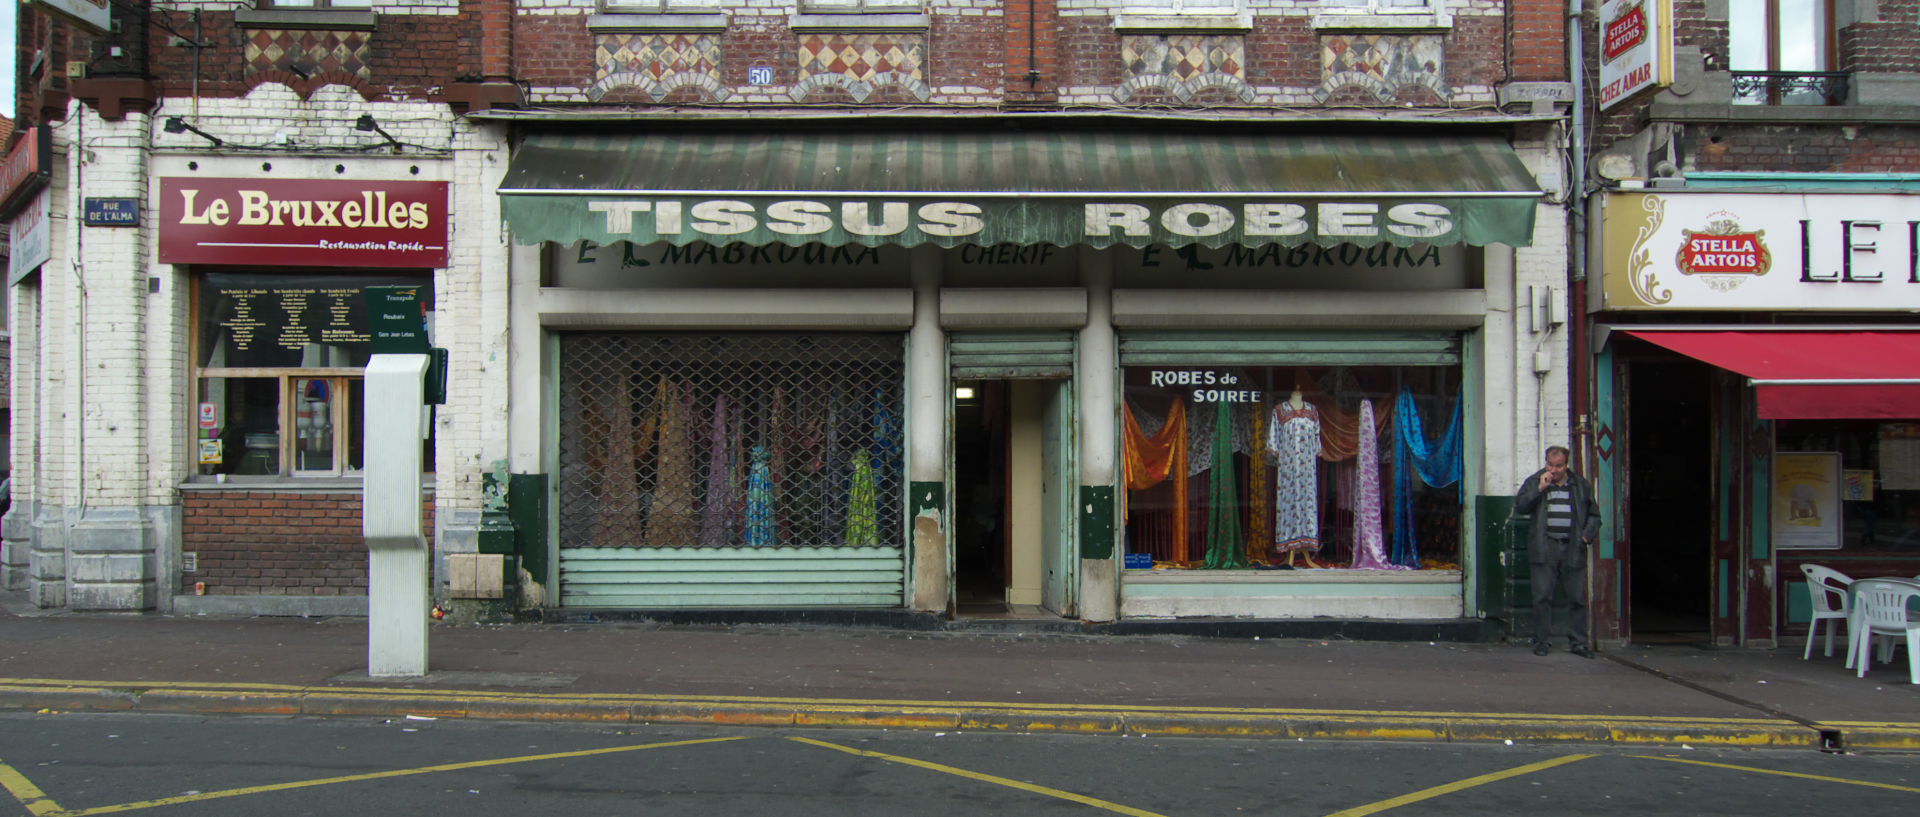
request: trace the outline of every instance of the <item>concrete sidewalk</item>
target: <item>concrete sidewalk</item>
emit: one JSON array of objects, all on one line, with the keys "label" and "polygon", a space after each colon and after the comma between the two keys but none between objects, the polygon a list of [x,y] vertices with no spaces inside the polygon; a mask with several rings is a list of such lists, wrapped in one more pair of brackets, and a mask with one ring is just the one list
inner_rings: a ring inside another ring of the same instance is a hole
[{"label": "concrete sidewalk", "polygon": [[1703,650],[1686,647],[1630,648],[1587,661],[1559,651],[1544,659],[1505,645],[999,633],[981,634],[796,626],[697,627],[619,624],[435,625],[431,634],[430,675],[392,683],[365,676],[365,619],[311,619],[43,613],[23,607],[20,593],[7,593],[0,621],[0,709],[383,715],[618,721],[1340,738],[1551,741],[1818,747],[1838,739],[1850,748],[1920,748],[1920,688],[1907,685],[1904,666],[1877,665],[1864,680],[1841,668],[1841,657],[1801,662],[1798,651]]}]

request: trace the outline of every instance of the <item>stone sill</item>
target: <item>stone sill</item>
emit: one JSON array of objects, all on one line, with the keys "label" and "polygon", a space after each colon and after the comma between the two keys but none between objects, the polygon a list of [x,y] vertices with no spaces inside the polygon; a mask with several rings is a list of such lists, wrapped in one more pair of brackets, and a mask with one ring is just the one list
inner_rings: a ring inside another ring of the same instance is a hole
[{"label": "stone sill", "polygon": [[720,12],[704,13],[669,12],[665,13],[601,13],[588,16],[588,30],[598,33],[605,32],[723,32],[728,26],[726,15]]},{"label": "stone sill", "polygon": [[261,9],[239,8],[234,11],[235,26],[246,29],[305,29],[341,31],[348,30],[374,30],[377,26],[377,16],[373,11],[300,9]]},{"label": "stone sill", "polygon": [[837,12],[816,10],[811,12],[793,14],[790,19],[790,28],[797,32],[890,31],[926,31],[930,26],[930,15],[920,11],[897,12],[859,11]]},{"label": "stone sill", "polygon": [[1452,29],[1452,16],[1443,12],[1422,12],[1409,13],[1353,13],[1325,12],[1313,14],[1311,24],[1317,33],[1332,31],[1394,31],[1399,32],[1446,31]]},{"label": "stone sill", "polygon": [[1920,124],[1920,105],[1910,106],[1877,105],[1803,106],[1736,105],[1729,103],[1693,102],[1679,103],[1656,99],[1648,111],[1648,120],[1655,122],[1754,124],[1819,124],[1842,125],[1879,124]]},{"label": "stone sill", "polygon": [[1331,568],[1325,569],[1272,570],[1185,570],[1175,569],[1155,570],[1129,569],[1121,571],[1126,584],[1238,584],[1253,582],[1268,583],[1324,584],[1331,583],[1455,584],[1462,583],[1462,573],[1458,570],[1395,571]]},{"label": "stone sill", "polygon": [[1187,33],[1204,32],[1227,33],[1248,33],[1253,29],[1252,15],[1247,13],[1224,15],[1188,14],[1121,14],[1114,17],[1113,26],[1116,31],[1123,33]]}]

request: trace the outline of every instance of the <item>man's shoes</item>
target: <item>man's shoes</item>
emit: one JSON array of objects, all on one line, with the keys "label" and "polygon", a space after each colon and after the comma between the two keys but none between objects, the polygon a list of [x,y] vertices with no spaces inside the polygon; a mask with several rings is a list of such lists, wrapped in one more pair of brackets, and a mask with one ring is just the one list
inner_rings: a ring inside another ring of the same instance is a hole
[{"label": "man's shoes", "polygon": [[1570,653],[1576,656],[1587,659],[1594,659],[1595,655],[1589,647],[1585,645],[1577,645],[1570,648]]},{"label": "man's shoes", "polygon": [[1532,651],[1535,656],[1547,656],[1550,652],[1550,645],[1543,643],[1537,643],[1533,646]]}]

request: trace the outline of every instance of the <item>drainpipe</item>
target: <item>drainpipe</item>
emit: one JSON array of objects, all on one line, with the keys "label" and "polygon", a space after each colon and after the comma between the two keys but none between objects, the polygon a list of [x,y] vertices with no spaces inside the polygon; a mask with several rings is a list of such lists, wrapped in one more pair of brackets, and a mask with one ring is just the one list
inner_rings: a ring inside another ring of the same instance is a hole
[{"label": "drainpipe", "polygon": [[1570,233],[1570,276],[1568,302],[1568,323],[1571,363],[1571,395],[1570,406],[1576,462],[1582,473],[1592,474],[1588,456],[1591,442],[1590,393],[1589,382],[1592,375],[1586,325],[1587,241],[1586,100],[1585,91],[1583,0],[1568,0],[1567,17],[1569,72],[1573,88],[1569,145],[1571,168],[1568,191],[1571,226]]}]

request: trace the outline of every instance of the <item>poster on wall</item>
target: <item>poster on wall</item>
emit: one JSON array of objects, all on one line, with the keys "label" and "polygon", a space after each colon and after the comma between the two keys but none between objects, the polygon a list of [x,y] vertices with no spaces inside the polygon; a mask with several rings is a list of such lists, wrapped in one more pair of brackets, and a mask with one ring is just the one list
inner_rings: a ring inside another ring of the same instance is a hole
[{"label": "poster on wall", "polygon": [[49,260],[51,251],[50,210],[50,194],[43,190],[29,206],[19,212],[9,224],[8,231],[11,251],[8,260],[8,285],[16,284]]},{"label": "poster on wall", "polygon": [[1842,545],[1841,460],[1838,452],[1777,452],[1773,461],[1772,542],[1774,549],[1817,549],[1838,550]]}]

